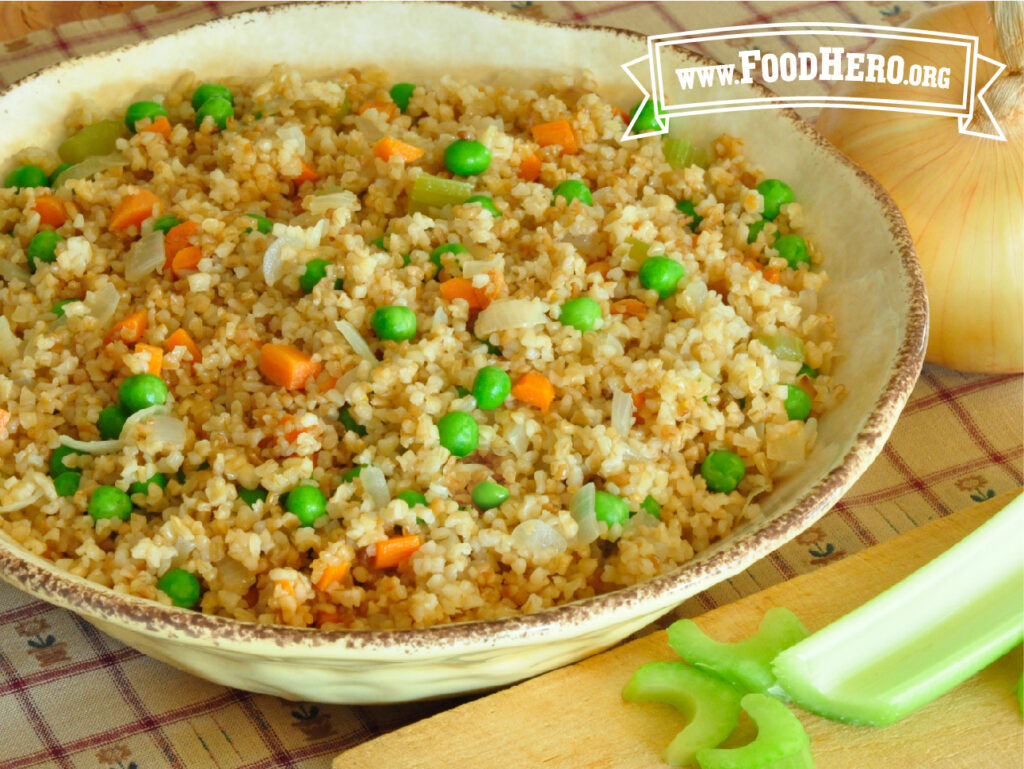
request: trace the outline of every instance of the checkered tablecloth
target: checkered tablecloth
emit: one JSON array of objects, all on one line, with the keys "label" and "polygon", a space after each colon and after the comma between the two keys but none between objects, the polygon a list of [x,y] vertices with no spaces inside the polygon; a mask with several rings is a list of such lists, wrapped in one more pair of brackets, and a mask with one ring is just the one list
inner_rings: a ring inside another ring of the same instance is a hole
[{"label": "checkered tablecloth", "polygon": [[[50,607],[0,582],[0,768],[49,767],[96,769],[327,767],[333,755],[381,733],[456,704],[462,700],[383,707],[353,707],[291,702],[217,686],[153,661],[107,637],[71,613]],[[1015,376],[968,376],[928,365],[884,452],[833,511],[812,528],[747,571],[684,604],[675,616],[692,616],[857,551],[929,521],[1022,485],[1022,378]],[[555,20],[629,28],[648,34],[768,21],[830,21],[899,25],[910,17],[911,9],[905,2],[550,3],[516,2],[497,6],[513,12]],[[0,84],[6,85],[54,61],[155,36],[257,4],[162,3],[104,19],[65,25],[0,45]],[[700,51],[714,58],[734,60],[734,50],[710,46]]]}]

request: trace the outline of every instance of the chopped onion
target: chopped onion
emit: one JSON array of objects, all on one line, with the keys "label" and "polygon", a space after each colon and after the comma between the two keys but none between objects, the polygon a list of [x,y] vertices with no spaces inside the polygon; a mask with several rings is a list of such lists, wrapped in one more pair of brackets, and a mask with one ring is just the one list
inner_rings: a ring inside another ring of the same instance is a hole
[{"label": "chopped onion", "polygon": [[0,316],[0,362],[9,365],[18,359],[20,345],[18,340],[10,326],[6,316]]},{"label": "chopped onion", "polygon": [[115,315],[121,296],[115,286],[111,283],[106,283],[99,290],[88,292],[85,301],[88,312],[102,324],[107,322]]},{"label": "chopped onion", "polygon": [[381,469],[372,465],[363,468],[360,473],[359,477],[365,491],[377,509],[381,509],[385,507],[391,499],[386,480]]},{"label": "chopped onion", "polygon": [[186,440],[186,426],[180,419],[167,415],[159,415],[152,418],[152,431],[151,435],[154,440],[171,445],[177,448],[184,448]]},{"label": "chopped onion", "polygon": [[52,185],[55,188],[60,186],[67,180],[86,178],[105,170],[128,165],[128,159],[123,155],[117,152],[106,155],[89,157],[65,170],[55,179]]},{"label": "chopped onion", "polygon": [[353,118],[356,129],[361,133],[368,144],[372,145],[385,136],[384,131],[379,128],[374,122],[364,115],[357,115]]},{"label": "chopped onion", "polygon": [[505,438],[513,453],[516,458],[521,458],[529,448],[529,440],[527,434],[525,425],[520,423],[513,423],[509,429]]},{"label": "chopped onion", "polygon": [[611,425],[622,438],[628,437],[631,428],[634,422],[634,404],[631,395],[615,388],[613,392],[611,407]]},{"label": "chopped onion", "polygon": [[0,275],[5,281],[10,282],[19,281],[26,284],[30,281],[30,273],[25,269],[5,259],[0,259]]},{"label": "chopped onion", "polygon": [[26,499],[4,506],[0,506],[0,514],[18,511],[36,502],[43,494],[43,489],[37,489],[35,493]]},{"label": "chopped onion", "polygon": [[771,424],[765,426],[765,441],[766,453],[769,459],[782,462],[789,461],[804,461],[807,443],[802,423],[794,420],[781,425]]},{"label": "chopped onion", "polygon": [[59,440],[62,445],[83,453],[93,455],[100,455],[112,453],[121,449],[124,445],[124,441],[119,439],[92,441],[83,441],[62,435]]},{"label": "chopped onion", "polygon": [[503,264],[503,258],[499,256],[488,260],[472,260],[464,262],[461,267],[463,275],[468,278],[474,277],[475,275],[488,273],[492,270],[501,268]]},{"label": "chopped onion", "polygon": [[262,270],[265,282],[272,287],[280,278],[283,272],[283,263],[282,252],[285,247],[290,246],[294,248],[301,247],[302,241],[296,238],[285,236],[274,239],[266,249],[262,264]]},{"label": "chopped onion", "polygon": [[353,209],[356,207],[358,201],[356,196],[350,191],[344,190],[321,195],[314,195],[307,198],[307,207],[308,211],[314,214],[322,214],[332,209],[340,208]]},{"label": "chopped onion", "polygon": [[377,366],[378,362],[372,351],[366,342],[356,329],[348,322],[344,320],[339,320],[334,323],[339,331],[345,338],[355,353],[371,364],[372,368]]},{"label": "chopped onion", "polygon": [[547,307],[542,301],[522,299],[501,299],[493,302],[485,309],[480,312],[473,331],[477,337],[485,339],[497,331],[530,327],[542,323],[546,320],[546,313]]},{"label": "chopped onion", "polygon": [[575,545],[588,545],[596,540],[599,535],[599,528],[596,517],[595,508],[596,491],[594,483],[588,483],[581,487],[572,498],[570,506],[570,512],[578,525],[578,529],[575,539]]},{"label": "chopped onion", "polygon": [[529,520],[521,523],[514,529],[511,535],[512,543],[516,550],[526,557],[539,558],[564,552],[568,544],[564,537],[550,525],[540,520]]},{"label": "chopped onion", "polygon": [[136,242],[128,255],[125,273],[126,280],[130,282],[137,282],[163,264],[165,260],[164,239],[164,232],[160,230],[155,230]]}]

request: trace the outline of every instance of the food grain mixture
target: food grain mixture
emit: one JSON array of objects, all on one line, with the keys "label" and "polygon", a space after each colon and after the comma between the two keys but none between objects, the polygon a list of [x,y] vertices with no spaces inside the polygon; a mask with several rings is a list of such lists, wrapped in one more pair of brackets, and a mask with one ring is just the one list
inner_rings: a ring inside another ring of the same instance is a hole
[{"label": "food grain mixture", "polygon": [[[454,79],[398,85],[375,69],[310,80],[278,67],[261,81],[206,83],[187,73],[165,93],[146,92],[117,116],[81,104],[67,117],[66,140],[57,150],[27,148],[9,162],[0,207],[0,533],[61,568],[121,592],[245,621],[328,628],[404,628],[532,612],[636,583],[671,570],[760,512],[757,500],[814,445],[818,417],[843,394],[830,375],[834,350],[833,321],[817,307],[823,256],[802,237],[798,181],[767,179],[746,160],[741,140],[725,135],[703,148],[678,137],[620,141],[630,115],[600,97],[590,76],[557,78],[531,91],[476,85]],[[650,124],[650,108],[633,109],[638,129]]]}]

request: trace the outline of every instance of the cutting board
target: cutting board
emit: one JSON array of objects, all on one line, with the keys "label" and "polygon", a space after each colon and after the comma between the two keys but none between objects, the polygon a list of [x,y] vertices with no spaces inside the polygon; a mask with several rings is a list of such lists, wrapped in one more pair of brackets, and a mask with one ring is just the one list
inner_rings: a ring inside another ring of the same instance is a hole
[{"label": "cutting board", "polygon": [[[638,665],[654,660],[677,658],[667,644],[665,631],[659,631],[588,659],[474,701],[367,742],[336,757],[333,769],[654,769],[663,765],[659,753],[686,723],[677,711],[654,703],[624,703],[619,692]],[[1013,689],[1021,674],[1021,651],[1019,647],[965,683],[900,722],[883,729],[842,725],[796,710],[808,731],[818,769],[1019,769],[1024,763],[1024,730]],[[855,608],[953,545],[1003,507],[1019,490],[940,519],[838,562],[704,614],[696,620],[712,637],[732,641],[754,633],[765,611],[774,606],[788,606],[813,631]]]}]

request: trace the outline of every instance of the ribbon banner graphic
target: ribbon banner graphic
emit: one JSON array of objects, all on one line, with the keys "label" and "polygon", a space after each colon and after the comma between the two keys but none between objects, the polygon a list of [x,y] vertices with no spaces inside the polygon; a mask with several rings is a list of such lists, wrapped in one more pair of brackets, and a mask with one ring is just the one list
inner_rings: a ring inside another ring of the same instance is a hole
[{"label": "ribbon banner graphic", "polygon": [[[979,53],[978,37],[952,33],[869,25],[814,22],[794,22],[718,28],[649,36],[647,55],[621,65],[644,95],[643,104],[653,103],[658,131],[633,132],[638,110],[622,138],[629,139],[667,133],[670,118],[721,112],[804,107],[833,107],[878,110],[956,117],[960,133],[1002,141],[1007,140],[982,97],[1006,66]],[[721,41],[737,49],[735,62],[672,68],[665,53],[686,53],[684,46]],[[854,51],[875,40],[892,40],[899,44],[900,52],[888,54]],[[799,94],[845,82],[860,83],[858,94]],[[778,54],[766,51],[775,38],[785,37],[798,50]],[[770,89],[786,89],[787,95],[759,94],[748,86],[760,82]],[[978,108],[988,117],[988,125],[978,131],[970,125]],[[983,83],[978,83],[980,64],[992,71]]]}]

